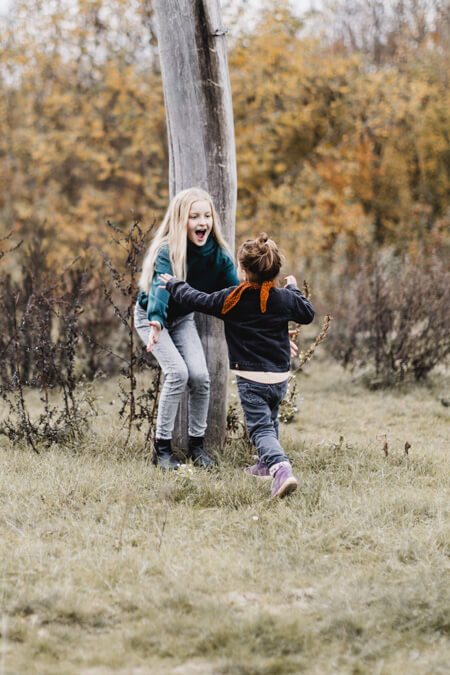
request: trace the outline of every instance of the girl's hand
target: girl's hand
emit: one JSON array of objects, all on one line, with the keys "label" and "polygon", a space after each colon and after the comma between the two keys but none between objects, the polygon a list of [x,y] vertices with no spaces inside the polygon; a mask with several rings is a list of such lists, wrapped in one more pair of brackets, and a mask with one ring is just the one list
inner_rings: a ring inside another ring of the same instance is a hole
[{"label": "girl's hand", "polygon": [[296,357],[298,354],[298,347],[296,343],[291,340],[290,341],[290,357],[291,359]]},{"label": "girl's hand", "polygon": [[298,351],[299,349],[297,344],[295,341],[298,337],[300,327],[288,331],[290,340],[289,339],[290,345],[290,359],[294,358],[298,355]]},{"label": "girl's hand", "polygon": [[165,288],[167,283],[170,279],[175,278],[173,275],[166,273],[164,273],[159,275],[158,279],[161,283],[162,285],[158,287],[162,288]]},{"label": "girl's hand", "polygon": [[159,321],[149,321],[149,325],[151,326],[150,331],[148,342],[146,350],[148,352],[152,352],[155,346],[159,340],[162,328]]},{"label": "girl's hand", "polygon": [[293,284],[297,286],[297,282],[296,278],[292,275],[288,275],[288,276],[284,278],[285,282],[286,282],[285,287],[288,285]]}]

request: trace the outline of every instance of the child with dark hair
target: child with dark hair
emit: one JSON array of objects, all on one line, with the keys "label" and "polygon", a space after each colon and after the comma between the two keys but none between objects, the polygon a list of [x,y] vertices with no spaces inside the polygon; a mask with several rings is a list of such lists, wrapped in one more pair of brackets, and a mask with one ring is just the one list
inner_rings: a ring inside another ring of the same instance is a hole
[{"label": "child with dark hair", "polygon": [[195,290],[188,284],[168,274],[162,274],[159,278],[176,302],[193,311],[198,311],[221,318],[224,322],[231,369],[236,375],[238,390],[250,439],[256,448],[260,461],[246,470],[252,475],[263,478],[272,478],[272,497],[282,497],[296,489],[298,483],[292,472],[291,465],[278,440],[278,412],[287,389],[290,361],[289,320],[306,325],[314,319],[314,308],[298,289],[295,277],[291,275],[285,278],[286,284],[284,288],[276,288],[276,279],[280,271],[282,260],[276,244],[263,233],[257,239],[245,241],[239,249],[238,256],[240,285],[209,294]]}]

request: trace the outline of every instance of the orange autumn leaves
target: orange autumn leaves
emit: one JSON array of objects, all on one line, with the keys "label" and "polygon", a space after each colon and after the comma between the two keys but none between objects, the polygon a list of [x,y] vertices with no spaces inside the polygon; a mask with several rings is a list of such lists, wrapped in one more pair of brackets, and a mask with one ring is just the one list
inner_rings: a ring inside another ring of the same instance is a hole
[{"label": "orange autumn leaves", "polygon": [[[284,4],[264,13],[258,23],[230,40],[229,64],[235,119],[239,191],[236,231],[238,238],[267,229],[279,240],[291,263],[354,256],[366,245],[391,245],[403,251],[444,244],[449,222],[450,95],[439,50],[414,55],[406,67],[393,63],[376,68],[362,56],[311,36]],[[0,228],[2,234],[13,227],[24,235],[45,219],[55,231],[55,254],[66,261],[85,242],[101,246],[107,233],[102,224],[108,217],[123,225],[136,216],[148,221],[162,216],[168,200],[168,164],[162,84],[154,45],[150,4],[140,0],[124,3],[117,0],[79,0],[77,13],[71,15],[60,11],[52,14],[37,0],[32,7],[21,1],[13,30],[1,33],[0,182],[8,188],[0,191]]]},{"label": "orange autumn leaves", "polygon": [[442,61],[430,70],[423,67],[429,55],[423,54],[424,63],[413,61],[403,70],[392,66],[374,69],[360,55],[340,49],[326,49],[318,38],[299,37],[294,20],[287,9],[267,14],[250,39],[246,35],[231,53],[231,73],[237,128],[237,150],[239,177],[238,223],[241,228],[255,231],[272,227],[293,260],[313,258],[319,254],[332,259],[338,252],[353,256],[366,244],[391,245],[405,251],[442,242],[449,223],[448,202],[450,186],[449,164],[450,94],[441,75]]}]

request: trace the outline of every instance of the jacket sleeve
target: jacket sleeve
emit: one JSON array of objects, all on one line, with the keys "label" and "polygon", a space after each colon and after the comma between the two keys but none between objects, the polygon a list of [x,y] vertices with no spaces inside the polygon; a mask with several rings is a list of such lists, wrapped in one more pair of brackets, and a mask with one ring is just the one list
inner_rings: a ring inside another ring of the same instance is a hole
[{"label": "jacket sleeve", "polygon": [[290,284],[286,288],[291,297],[291,315],[290,320],[300,324],[308,324],[313,321],[315,314],[314,308],[310,302],[294,284]]},{"label": "jacket sleeve", "polygon": [[217,290],[234,286],[239,285],[239,281],[234,263],[231,257],[223,250],[223,266],[220,274],[218,280],[218,286]]},{"label": "jacket sleeve", "polygon": [[147,315],[149,321],[158,321],[163,328],[167,317],[167,311],[170,295],[167,290],[159,287],[160,283],[158,279],[159,274],[165,273],[172,274],[172,268],[170,260],[170,256],[168,247],[164,247],[160,249],[155,262],[155,270],[148,296]]},{"label": "jacket sleeve", "polygon": [[221,290],[210,294],[199,291],[193,288],[187,283],[174,278],[166,284],[167,290],[172,296],[175,301],[187,309],[218,317],[223,318],[221,312],[225,299],[229,293],[230,289]]}]

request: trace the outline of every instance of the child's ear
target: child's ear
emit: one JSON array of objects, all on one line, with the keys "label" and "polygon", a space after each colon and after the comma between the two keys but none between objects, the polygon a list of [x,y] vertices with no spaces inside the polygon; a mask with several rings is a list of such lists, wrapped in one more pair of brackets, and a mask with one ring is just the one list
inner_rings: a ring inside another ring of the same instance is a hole
[{"label": "child's ear", "polygon": [[240,265],[238,265],[237,268],[237,275],[240,282],[245,282],[248,280],[247,277],[246,273]]}]

